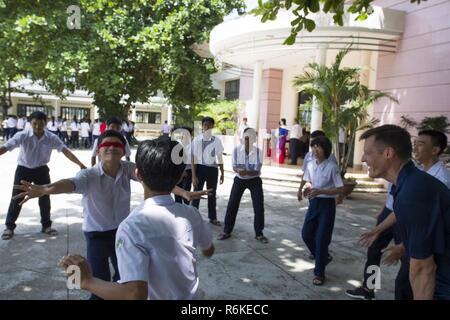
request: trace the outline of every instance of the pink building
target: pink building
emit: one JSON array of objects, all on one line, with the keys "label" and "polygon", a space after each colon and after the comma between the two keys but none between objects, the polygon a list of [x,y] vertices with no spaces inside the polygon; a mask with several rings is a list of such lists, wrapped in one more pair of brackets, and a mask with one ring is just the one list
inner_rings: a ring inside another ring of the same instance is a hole
[{"label": "pink building", "polygon": [[[285,46],[281,44],[289,34],[292,15],[289,11],[280,11],[277,20],[261,24],[260,18],[249,15],[231,17],[212,30],[210,40],[210,50],[218,63],[223,66],[223,70],[213,76],[214,83],[224,96],[238,97],[243,107],[243,113],[249,120],[249,124],[263,133],[277,128],[279,119],[286,118],[289,126],[297,115],[300,96],[292,84],[294,77],[302,73],[308,62],[315,61],[321,64],[331,64],[337,52],[351,43],[354,50],[344,60],[343,66],[361,66],[365,70],[360,81],[374,89],[389,91],[399,100],[399,105],[382,99],[370,108],[370,114],[380,119],[382,123],[399,124],[401,115],[407,115],[420,122],[425,116],[450,115],[450,13],[450,1],[432,0],[419,4],[411,4],[409,0],[380,0],[374,2],[374,13],[364,22],[356,21],[352,15],[345,15],[343,27],[335,26],[330,15],[320,13],[312,16],[316,23],[316,29],[310,33],[306,31],[299,34],[294,46]],[[318,109],[313,108],[310,124],[311,132],[322,127],[322,115]],[[354,155],[354,163],[358,168],[361,164],[362,144],[356,144]]]}]

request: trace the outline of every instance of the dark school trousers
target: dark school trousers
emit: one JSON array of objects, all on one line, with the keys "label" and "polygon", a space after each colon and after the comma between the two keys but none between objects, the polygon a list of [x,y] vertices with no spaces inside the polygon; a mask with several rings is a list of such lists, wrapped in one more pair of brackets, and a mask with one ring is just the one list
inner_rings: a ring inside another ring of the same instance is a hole
[{"label": "dark school trousers", "polygon": [[[367,289],[368,288],[367,283],[368,278],[374,273],[372,272],[368,273],[368,268],[371,266],[380,266],[381,259],[382,255],[382,250],[386,248],[394,238],[395,243],[399,243],[398,235],[397,236],[393,226],[380,234],[380,235],[367,250],[367,256],[366,263],[364,268],[363,277],[363,287]],[[377,219],[377,225],[381,224],[390,214],[392,212],[389,208],[384,207]]]},{"label": "dark school trousers", "polygon": [[[84,232],[87,245],[87,259],[91,267],[93,276],[108,282],[112,281],[115,282],[120,279],[115,248],[115,238],[117,229],[101,232],[96,231],[92,232]],[[114,270],[114,274],[111,279],[111,275],[109,263],[110,258]],[[101,299],[93,294],[90,296],[91,301]]]},{"label": "dark school trousers", "polygon": [[233,185],[230,194],[229,202],[228,202],[225,219],[224,233],[231,234],[234,227],[240,203],[243,194],[246,189],[250,190],[253,205],[254,215],[254,228],[256,236],[262,236],[264,227],[264,198],[263,194],[262,181],[260,177],[245,180],[235,176]]},{"label": "dark school trousers", "polygon": [[297,164],[297,160],[300,155],[300,140],[295,138],[291,138],[289,144],[290,150],[291,164],[295,165]]},{"label": "dark school trousers", "polygon": [[320,277],[324,277],[328,256],[328,247],[331,242],[335,219],[336,207],[335,198],[319,198],[317,197],[310,200],[310,202],[302,230],[302,238],[308,248],[315,258],[315,262],[314,275]]},{"label": "dark school trousers", "polygon": [[[46,165],[32,169],[19,165],[16,170],[14,180],[14,185],[19,185],[21,180],[25,180],[38,185],[49,184],[50,180],[49,169]],[[21,211],[21,206],[18,204],[24,199],[22,198],[15,200],[11,199],[5,224],[7,229],[13,230],[17,227],[15,223]],[[51,226],[52,222],[50,219],[50,197],[47,195],[39,198],[38,204],[39,203],[41,219],[42,229],[43,230]],[[13,189],[12,196],[14,196],[24,191],[17,189]]]},{"label": "dark school trousers", "polygon": [[[196,165],[197,171],[198,185],[195,191],[199,191],[203,189],[205,182],[206,182],[207,189],[211,188],[213,189],[210,195],[208,195],[208,217],[210,221],[217,220],[216,196],[216,192],[218,180],[218,167],[211,167],[203,165]],[[191,202],[193,206],[198,209],[199,207],[200,199],[196,199]]]},{"label": "dark school trousers", "polygon": [[[188,169],[187,171],[186,169],[186,177],[183,178],[177,186],[187,191],[191,191],[192,181],[192,170]],[[189,201],[188,201],[180,196],[176,195],[175,196],[175,201],[179,203],[184,203],[189,205]]]}]

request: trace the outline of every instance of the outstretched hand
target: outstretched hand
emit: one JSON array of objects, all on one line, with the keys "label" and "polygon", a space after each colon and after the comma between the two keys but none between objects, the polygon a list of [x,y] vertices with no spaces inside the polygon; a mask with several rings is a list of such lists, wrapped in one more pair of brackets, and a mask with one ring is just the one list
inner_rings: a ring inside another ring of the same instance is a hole
[{"label": "outstretched hand", "polygon": [[197,191],[190,192],[186,192],[184,198],[188,201],[199,199],[204,199],[203,196],[207,196],[212,194],[213,190],[211,187],[210,189]]},{"label": "outstretched hand", "polygon": [[361,245],[362,246],[366,248],[370,247],[378,237],[380,235],[375,230],[371,230],[362,234],[361,234],[359,242]]},{"label": "outstretched hand", "polygon": [[46,194],[45,193],[44,191],[45,187],[41,185],[35,185],[27,181],[23,180],[21,180],[19,185],[14,185],[14,189],[22,190],[23,192],[20,193],[12,197],[13,200],[15,200],[23,198],[23,200],[19,203],[20,207],[22,205],[30,199],[40,197]]}]

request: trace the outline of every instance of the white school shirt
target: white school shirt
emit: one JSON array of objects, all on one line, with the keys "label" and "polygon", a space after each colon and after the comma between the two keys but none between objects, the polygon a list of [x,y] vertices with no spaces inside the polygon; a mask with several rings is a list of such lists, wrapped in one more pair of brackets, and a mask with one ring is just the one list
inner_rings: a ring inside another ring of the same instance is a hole
[{"label": "white school shirt", "polygon": [[[312,188],[317,189],[331,189],[341,187],[344,185],[337,164],[330,158],[328,158],[318,165],[316,160],[315,160],[308,163],[303,179],[311,182]],[[319,198],[335,198],[337,195],[321,195],[316,196]]]},{"label": "white school shirt", "polygon": [[392,183],[388,183],[387,194],[386,202],[385,207],[391,211],[393,211],[393,207],[394,199],[392,193],[391,195],[392,185],[393,187]]},{"label": "white school shirt", "polygon": [[75,123],[73,120],[70,125],[72,133],[73,131],[77,131],[76,132],[80,130],[80,125],[79,123]]},{"label": "white school shirt", "polygon": [[246,154],[244,145],[239,145],[234,148],[232,158],[232,164],[233,168],[237,167],[237,168],[246,170],[251,171],[258,171],[258,175],[254,176],[242,176],[237,173],[236,172],[236,176],[240,179],[245,180],[249,180],[255,178],[260,177],[261,173],[262,162],[263,156],[261,149],[257,148],[255,145],[251,146],[249,154]]},{"label": "white school shirt", "polygon": [[168,124],[163,124],[162,129],[163,133],[168,134],[170,134],[171,130],[171,126]]},{"label": "white school shirt", "polygon": [[17,122],[17,129],[20,130],[24,129],[25,123],[25,121],[21,118],[19,118]]},{"label": "white school shirt", "polygon": [[57,123],[55,120],[54,124],[52,121],[49,121],[47,124],[47,129],[51,131],[57,131]]},{"label": "white school shirt", "polygon": [[94,123],[93,126],[92,134],[96,136],[99,136],[101,134],[100,129],[100,123],[98,122],[96,123]]},{"label": "white school shirt", "polygon": [[[305,156],[303,165],[302,170],[304,173],[306,170],[307,166],[309,162],[315,159],[312,152],[310,150]],[[337,162],[336,158],[334,154],[331,154],[329,158],[337,164]]]},{"label": "white school shirt", "polygon": [[214,136],[212,136],[207,139],[201,134],[195,138],[192,143],[192,148],[191,152],[193,153],[195,160],[195,164],[199,164],[211,167],[217,167],[218,165],[216,159],[217,157],[222,156],[224,149],[222,143],[220,139]]},{"label": "white school shirt", "polygon": [[87,122],[82,122],[80,125],[81,132],[80,133],[81,137],[85,137],[85,138],[89,137],[90,126],[89,125]]},{"label": "white school shirt", "polygon": [[9,128],[16,128],[17,126],[17,119],[13,118],[14,117],[9,117],[7,120],[8,129]]},{"label": "white school shirt", "polygon": [[47,165],[50,160],[52,150],[55,149],[59,152],[66,148],[63,142],[54,134],[44,129],[44,134],[39,140],[32,130],[23,130],[15,135],[3,145],[9,152],[15,148],[20,146],[20,150],[17,162],[21,166],[31,169]]},{"label": "white school shirt", "polygon": [[129,131],[129,127],[127,123],[126,122],[122,122],[122,124],[121,128],[123,132],[128,133]]},{"label": "white school shirt", "polygon": [[60,131],[64,132],[67,131],[67,121],[63,121],[61,124],[61,126]]},{"label": "white school shirt", "polygon": [[117,173],[115,178],[108,176],[104,171],[101,162],[90,168],[79,171],[75,177],[69,179],[74,184],[75,188],[74,193],[83,194],[82,201],[84,216],[82,230],[86,232],[98,231],[101,232],[117,229],[120,223],[129,215],[130,209],[130,199],[131,195],[130,180],[137,180],[135,173],[136,164],[125,161],[121,161],[121,165]]},{"label": "white school shirt", "polygon": [[295,124],[291,127],[290,134],[290,139],[300,139],[302,136],[302,129],[300,125],[299,124]]},{"label": "white school shirt", "polygon": [[148,300],[185,300],[193,298],[198,288],[199,280],[196,264],[196,249],[207,250],[212,246],[212,232],[203,220],[199,212],[196,208],[175,202],[170,195],[163,195],[149,198],[135,209],[120,225],[116,235],[116,252],[120,276],[119,284],[134,281],[144,281],[148,283]]},{"label": "white school shirt", "polygon": [[[129,144],[127,140],[125,138],[125,155],[126,157],[130,157],[131,156],[131,152]],[[92,157],[96,157],[97,156],[97,152],[98,139],[95,139],[92,149]],[[100,157],[99,158],[100,160]]]},{"label": "white school shirt", "polygon": [[31,123],[28,121],[26,121],[24,130],[31,130],[32,126],[31,128]]},{"label": "white school shirt", "polygon": [[[438,161],[427,171],[426,172],[442,182],[443,183],[450,189],[450,172],[442,161]],[[423,167],[419,167],[419,169],[423,170]]]}]

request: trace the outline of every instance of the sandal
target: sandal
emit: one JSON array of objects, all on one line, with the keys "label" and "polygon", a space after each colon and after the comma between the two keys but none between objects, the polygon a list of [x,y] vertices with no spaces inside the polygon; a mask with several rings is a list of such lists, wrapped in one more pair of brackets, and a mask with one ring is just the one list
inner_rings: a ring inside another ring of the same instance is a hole
[{"label": "sandal", "polygon": [[225,240],[231,237],[231,234],[223,233],[222,233],[218,236],[217,240]]},{"label": "sandal", "polygon": [[268,238],[263,235],[259,235],[261,236],[256,236],[255,239],[265,244],[267,244],[269,242]]},{"label": "sandal", "polygon": [[10,240],[14,235],[14,231],[10,229],[5,229],[3,233],[1,238],[3,239],[1,240]]},{"label": "sandal", "polygon": [[325,281],[325,277],[321,277],[317,276],[313,279],[313,285],[319,286],[323,285]]},{"label": "sandal", "polygon": [[50,236],[57,236],[58,234],[58,232],[54,229],[50,228],[52,227],[48,227],[44,229],[43,228],[42,233],[44,233]]},{"label": "sandal", "polygon": [[210,220],[210,223],[216,226],[221,226],[221,225],[220,221],[216,220]]}]

